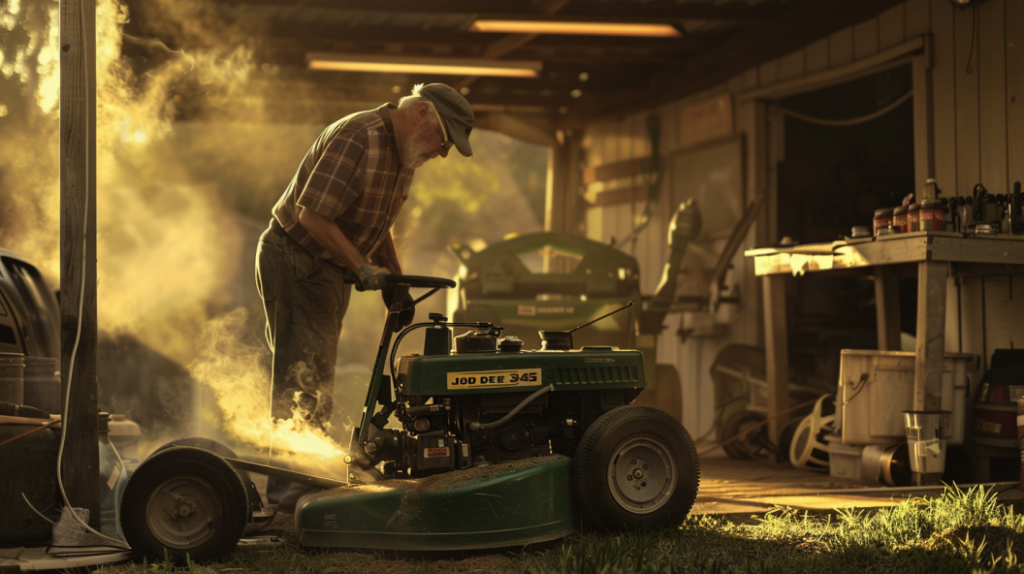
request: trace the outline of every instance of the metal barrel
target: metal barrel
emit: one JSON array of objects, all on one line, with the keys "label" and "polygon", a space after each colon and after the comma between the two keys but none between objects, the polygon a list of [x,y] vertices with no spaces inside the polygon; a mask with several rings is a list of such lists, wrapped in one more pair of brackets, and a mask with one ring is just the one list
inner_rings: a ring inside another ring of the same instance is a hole
[{"label": "metal barrel", "polygon": [[38,408],[52,414],[60,414],[62,410],[62,403],[61,384],[58,358],[26,356],[24,371],[24,404]]},{"label": "metal barrel", "polygon": [[6,353],[0,353],[0,401],[6,401],[19,405],[24,404],[24,369],[25,365],[24,356],[20,354]]}]

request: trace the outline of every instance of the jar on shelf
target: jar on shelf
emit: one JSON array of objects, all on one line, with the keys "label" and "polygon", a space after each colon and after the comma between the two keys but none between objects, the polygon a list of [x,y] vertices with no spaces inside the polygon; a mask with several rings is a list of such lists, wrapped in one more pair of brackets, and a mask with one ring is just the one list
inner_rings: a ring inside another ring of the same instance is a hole
[{"label": "jar on shelf", "polygon": [[919,224],[918,229],[921,231],[944,231],[946,228],[946,213],[948,210],[939,199],[926,199],[921,203],[919,217]]},{"label": "jar on shelf", "polygon": [[908,206],[899,206],[894,208],[892,224],[896,233],[906,233],[908,230]]}]

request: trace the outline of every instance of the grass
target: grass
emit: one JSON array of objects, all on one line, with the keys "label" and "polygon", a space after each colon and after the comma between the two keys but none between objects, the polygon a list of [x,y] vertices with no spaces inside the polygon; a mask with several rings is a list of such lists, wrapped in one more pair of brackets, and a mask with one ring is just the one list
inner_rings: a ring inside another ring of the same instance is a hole
[{"label": "grass", "polygon": [[168,563],[123,565],[99,569],[100,574],[180,573],[190,571],[199,574],[263,573],[338,574],[370,572],[374,574],[408,573],[441,574],[483,573],[506,574],[702,574],[897,573],[920,574],[1024,572],[1024,518],[1011,506],[998,505],[994,494],[979,487],[965,491],[952,487],[935,499],[913,498],[898,505],[869,512],[840,510],[824,517],[779,507],[749,524],[739,524],[713,516],[691,517],[679,528],[628,535],[580,534],[542,549],[508,554],[430,557],[374,553],[302,551],[292,543],[272,550],[241,549],[220,563],[176,569]]}]

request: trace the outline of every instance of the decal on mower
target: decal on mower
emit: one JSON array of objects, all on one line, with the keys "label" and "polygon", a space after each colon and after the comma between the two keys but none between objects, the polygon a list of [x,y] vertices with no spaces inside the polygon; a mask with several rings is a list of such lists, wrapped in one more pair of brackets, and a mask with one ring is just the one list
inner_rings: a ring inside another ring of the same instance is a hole
[{"label": "decal on mower", "polygon": [[474,372],[447,372],[447,386],[448,390],[488,388],[532,386],[540,386],[542,381],[540,368],[533,369],[501,370]]},{"label": "decal on mower", "polygon": [[423,458],[449,458],[449,449],[446,447],[443,448],[428,448],[424,449],[424,453]]},{"label": "decal on mower", "polygon": [[571,314],[575,313],[575,308],[572,306],[560,306],[540,307],[533,305],[518,305],[517,310],[517,314],[521,316],[532,316],[558,314]]}]

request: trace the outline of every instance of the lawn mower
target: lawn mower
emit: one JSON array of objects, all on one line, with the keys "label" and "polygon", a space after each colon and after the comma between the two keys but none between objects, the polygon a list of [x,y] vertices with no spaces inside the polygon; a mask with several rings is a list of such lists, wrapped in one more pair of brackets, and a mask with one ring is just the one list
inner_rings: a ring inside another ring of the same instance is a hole
[{"label": "lawn mower", "polygon": [[[442,314],[430,314],[429,321],[408,326],[390,344],[411,287],[429,289],[415,304],[456,282],[442,278],[390,275],[394,296],[384,327],[359,427],[354,429],[348,454],[346,483],[217,455],[196,447],[179,446],[166,449],[143,462],[127,485],[121,512],[123,531],[136,552],[144,555],[201,558],[216,557],[238,540],[253,509],[238,471],[252,471],[281,476],[323,488],[297,499],[295,515],[296,533],[301,546],[422,551],[514,547],[561,538],[577,530],[627,531],[680,524],[692,507],[699,487],[699,463],[692,439],[678,420],[656,408],[629,404],[646,385],[643,354],[600,345],[573,348],[573,333],[609,315],[568,331],[542,331],[540,349],[524,349],[521,338],[502,335],[503,327],[487,322],[450,322]],[[399,355],[402,340],[412,331],[425,329],[423,353]]]}]

